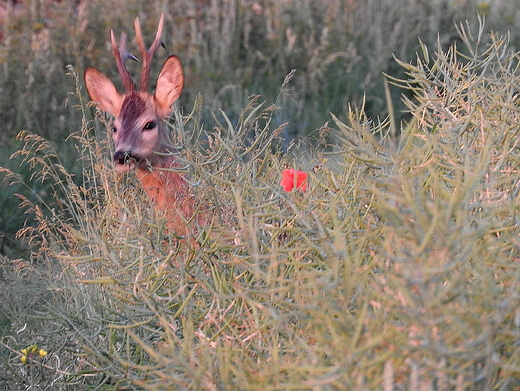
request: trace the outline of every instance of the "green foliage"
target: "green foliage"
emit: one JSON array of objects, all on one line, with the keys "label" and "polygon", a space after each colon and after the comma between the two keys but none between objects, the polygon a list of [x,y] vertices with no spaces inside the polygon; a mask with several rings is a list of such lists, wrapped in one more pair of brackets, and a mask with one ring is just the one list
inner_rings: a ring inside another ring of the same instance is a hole
[{"label": "green foliage", "polygon": [[[174,2],[105,0],[71,1],[26,0],[22,2],[1,2],[0,7],[0,60],[3,69],[0,78],[0,118],[3,128],[1,139],[7,151],[14,152],[18,147],[13,140],[20,130],[28,130],[41,136],[52,143],[65,167],[76,174],[81,170],[74,151],[63,140],[80,130],[81,112],[75,109],[77,98],[69,93],[75,89],[74,80],[66,75],[65,67],[71,63],[80,75],[86,66],[95,66],[119,83],[109,45],[110,30],[129,33],[129,50],[137,53],[132,31],[134,17],[140,16],[146,40],[150,41],[161,12],[167,17],[164,38],[167,50],[160,51],[152,70],[152,80],[168,54],[176,53],[183,60],[186,76],[186,87],[180,101],[183,112],[191,112],[196,97],[201,94],[205,103],[201,110],[201,122],[211,124],[221,108],[234,125],[250,95],[261,95],[268,101],[276,101],[279,86],[290,71],[295,70],[289,96],[277,102],[282,108],[273,119],[273,129],[285,122],[291,124],[283,129],[281,147],[285,148],[294,140],[305,138],[330,119],[330,112],[345,120],[350,104],[362,105],[370,117],[386,117],[387,101],[382,87],[383,71],[395,77],[403,77],[403,68],[396,66],[393,55],[406,62],[412,60],[419,49],[418,35],[430,50],[434,50],[438,37],[444,49],[458,39],[453,21],[466,19],[476,27],[477,12],[486,16],[488,30],[501,31],[512,30],[511,44],[518,46],[517,23],[511,16],[516,12],[515,4],[508,2],[455,1],[379,0],[375,1],[329,0],[325,2],[310,0],[257,1],[247,0],[234,1],[178,0]],[[0,232],[14,233],[21,227],[25,218],[12,206],[1,209]],[[2,205],[12,204],[12,194],[19,189],[2,187],[0,201]],[[392,91],[397,120],[402,114],[397,89]],[[4,153],[0,165],[13,168],[13,163],[7,161],[11,153]],[[140,65],[130,63],[131,72],[136,73]],[[38,193],[46,193],[42,187],[33,189]],[[23,177],[31,175],[17,170]]]},{"label": "green foliage", "polygon": [[[412,119],[398,130],[394,119],[379,123],[368,118],[363,109],[351,109],[346,121],[333,117],[335,145],[316,148],[311,159],[294,167],[310,172],[308,191],[285,193],[279,184],[283,168],[296,166],[289,156],[270,150],[283,128],[270,131],[278,109],[254,97],[239,115],[236,126],[224,113],[211,131],[200,124],[200,99],[189,116],[176,112],[173,133],[195,194],[213,210],[211,221],[198,229],[194,242],[168,235],[132,176],[118,176],[107,166],[107,140],[92,136],[93,122],[86,122],[77,140],[83,155],[83,182],[76,186],[65,169],[49,154],[45,140],[25,133],[28,147],[19,152],[40,176],[62,192],[61,206],[31,204],[40,225],[23,233],[39,242],[33,262],[3,263],[3,309],[16,331],[2,340],[0,375],[10,390],[33,384],[56,389],[331,390],[431,389],[444,390],[506,390],[519,388],[519,268],[518,189],[519,175],[517,76],[520,57],[509,49],[508,38],[495,35],[483,46],[483,27],[474,38],[462,25],[459,33],[466,46],[464,54],[453,47],[431,53],[424,45],[414,64],[402,63],[407,78],[392,81],[412,94],[406,103]],[[23,348],[34,345],[48,353],[32,363],[40,372],[31,372],[21,360]],[[32,292],[15,290],[22,280],[31,281]]]},{"label": "green foliage", "polygon": [[[187,81],[183,104],[192,108],[194,97],[200,92],[212,110],[220,107],[237,117],[250,94],[263,94],[271,101],[276,99],[278,87],[289,72],[296,69],[291,93],[296,105],[290,119],[298,120],[299,134],[305,135],[327,120],[329,111],[339,115],[346,115],[348,102],[360,102],[365,94],[370,116],[382,115],[385,109],[384,97],[381,90],[382,72],[401,75],[401,68],[395,66],[394,55],[405,61],[411,60],[419,48],[416,37],[420,35],[427,46],[433,50],[439,36],[442,46],[447,47],[458,38],[453,21],[468,19],[476,27],[476,13],[486,14],[488,30],[512,31],[512,44],[518,43],[516,22],[503,17],[514,13],[514,5],[501,1],[490,4],[475,1],[459,2],[394,0],[372,1],[331,0],[326,2],[285,0],[273,2],[244,0],[236,1],[199,1],[183,0],[170,4],[158,0],[146,1],[97,0],[76,2],[58,2],[31,0],[12,6],[3,4],[0,9],[0,17],[4,22],[0,43],[0,61],[3,67],[3,76],[0,82],[0,116],[6,133],[13,136],[25,128],[53,140],[61,140],[79,119],[76,111],[66,102],[73,83],[65,77],[64,67],[70,63],[80,72],[87,66],[96,66],[114,79],[118,79],[108,45],[111,28],[118,34],[124,30],[132,38],[133,18],[140,16],[145,36],[151,38],[161,11],[166,15],[166,29],[164,35],[167,50],[158,54],[162,59],[172,53],[178,54],[186,67]],[[212,119],[205,107],[203,115],[205,120]],[[161,60],[154,63],[154,72],[159,71]],[[138,64],[130,64],[133,72],[138,70]],[[131,41],[131,51],[136,49]]]}]

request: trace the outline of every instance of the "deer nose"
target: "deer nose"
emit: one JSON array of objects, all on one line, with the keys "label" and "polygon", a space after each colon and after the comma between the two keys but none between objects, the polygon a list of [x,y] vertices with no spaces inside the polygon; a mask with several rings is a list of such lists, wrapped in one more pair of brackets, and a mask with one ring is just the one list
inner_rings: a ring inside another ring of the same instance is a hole
[{"label": "deer nose", "polygon": [[132,161],[136,163],[139,159],[132,154],[132,151],[116,151],[114,154],[114,161],[115,163],[124,165]]}]

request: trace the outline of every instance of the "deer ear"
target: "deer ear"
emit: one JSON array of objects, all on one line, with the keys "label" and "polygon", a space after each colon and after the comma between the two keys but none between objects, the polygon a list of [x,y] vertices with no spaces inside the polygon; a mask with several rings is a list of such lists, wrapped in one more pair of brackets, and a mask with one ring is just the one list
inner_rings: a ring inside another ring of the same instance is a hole
[{"label": "deer ear", "polygon": [[123,95],[118,92],[115,86],[110,79],[94,68],[89,67],[85,71],[84,77],[87,90],[92,101],[93,101],[98,105],[100,109],[111,114],[115,117],[118,117],[121,109],[123,99]]},{"label": "deer ear", "polygon": [[170,56],[165,62],[158,78],[154,97],[160,108],[163,116],[171,115],[171,106],[179,97],[182,91],[184,83],[184,76],[180,60],[175,56]]}]

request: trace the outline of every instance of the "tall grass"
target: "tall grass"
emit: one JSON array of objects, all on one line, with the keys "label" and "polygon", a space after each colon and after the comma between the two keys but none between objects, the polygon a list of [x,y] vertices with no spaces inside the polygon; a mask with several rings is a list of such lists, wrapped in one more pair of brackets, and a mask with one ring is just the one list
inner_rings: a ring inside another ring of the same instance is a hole
[{"label": "tall grass", "polygon": [[[0,119],[3,125],[1,139],[7,149],[0,164],[14,169],[19,162],[8,162],[7,157],[21,146],[13,141],[20,130],[29,130],[49,140],[56,149],[65,167],[77,175],[82,170],[72,145],[62,141],[78,129],[82,114],[75,109],[74,80],[66,75],[65,65],[72,64],[79,74],[87,66],[96,66],[113,79],[118,80],[108,45],[109,30],[131,33],[132,20],[139,15],[146,35],[152,35],[161,11],[166,15],[165,41],[167,50],[160,52],[152,73],[157,73],[162,61],[171,53],[177,53],[184,63],[187,83],[180,102],[185,113],[190,112],[198,94],[202,94],[201,123],[212,124],[214,114],[219,116],[221,108],[235,126],[250,95],[258,94],[271,103],[277,99],[278,89],[287,74],[295,69],[288,96],[278,102],[282,108],[273,119],[273,129],[289,121],[281,136],[281,147],[286,150],[291,142],[314,134],[330,117],[331,112],[344,121],[350,104],[363,105],[371,118],[386,117],[386,97],[382,87],[383,73],[403,78],[403,68],[396,65],[393,56],[409,63],[420,49],[418,35],[430,50],[434,51],[438,36],[444,49],[459,39],[453,21],[468,20],[475,28],[477,14],[486,15],[488,30],[510,32],[512,45],[518,47],[516,8],[514,2],[500,1],[485,3],[478,1],[433,1],[401,0],[365,1],[337,0],[324,2],[283,0],[277,1],[178,0],[173,3],[155,0],[145,2],[112,0],[66,1],[29,0],[22,2],[4,2],[0,4]],[[1,210],[0,231],[13,233],[23,225],[25,218],[13,205]],[[12,187],[1,191],[2,206],[11,203],[12,193],[19,190]],[[397,117],[402,116],[398,90],[390,89]]]},{"label": "tall grass", "polygon": [[[361,104],[364,100],[367,113],[370,117],[386,116],[386,100],[382,87],[382,72],[401,78],[403,69],[396,66],[393,55],[405,61],[411,60],[419,49],[416,37],[421,36],[428,47],[433,50],[438,32],[444,48],[457,37],[452,20],[466,18],[474,24],[478,12],[487,16],[489,29],[503,31],[508,28],[513,32],[512,41],[515,45],[517,40],[513,5],[502,1],[489,4],[475,1],[461,2],[425,2],[407,0],[374,2],[337,0],[320,3],[313,1],[190,1],[181,0],[169,5],[163,1],[88,1],[66,2],[31,0],[22,2],[5,2],[0,5],[0,119],[3,125],[2,140],[6,150],[0,164],[15,170],[20,161],[8,161],[8,157],[21,146],[13,140],[20,130],[29,130],[49,140],[57,151],[65,167],[77,175],[81,170],[72,145],[62,141],[75,131],[82,118],[69,92],[75,89],[73,79],[66,76],[65,66],[71,63],[80,74],[85,66],[96,66],[118,81],[108,45],[109,30],[130,32],[134,16],[140,16],[146,34],[152,34],[161,11],[166,14],[166,30],[164,36],[167,48],[156,63],[152,73],[156,73],[167,54],[177,53],[183,61],[187,77],[186,88],[180,102],[184,112],[191,112],[196,97],[200,92],[205,103],[201,110],[203,123],[213,123],[213,112],[218,116],[221,108],[234,125],[250,94],[259,94],[269,101],[277,100],[278,88],[288,73],[295,69],[289,95],[278,103],[282,108],[273,119],[273,128],[289,121],[279,142],[284,151],[294,139],[306,138],[330,118],[331,111],[344,120],[350,103]],[[16,208],[12,195],[21,190],[3,186],[1,196],[0,232],[7,238],[23,226],[26,217]],[[398,117],[401,112],[396,90],[392,91]],[[41,188],[37,190],[43,195],[47,189]],[[19,172],[27,178],[30,174]]]},{"label": "tall grass", "polygon": [[[438,34],[444,48],[458,38],[453,20],[470,20],[475,27],[477,13],[487,15],[489,30],[512,31],[514,44],[518,45],[515,5],[505,1],[486,3],[475,1],[455,2],[403,0],[365,1],[336,0],[325,2],[284,0],[275,2],[244,0],[236,1],[217,0],[177,1],[172,5],[156,0],[146,2],[117,0],[66,2],[31,0],[15,5],[3,4],[0,8],[4,23],[0,45],[0,61],[3,66],[3,76],[0,83],[0,118],[10,136],[26,128],[49,139],[61,140],[79,119],[77,113],[65,102],[74,85],[65,76],[64,67],[71,63],[80,72],[87,66],[96,66],[113,77],[116,73],[107,45],[110,30],[130,32],[133,19],[140,15],[146,34],[152,34],[161,11],[166,15],[165,41],[167,48],[162,57],[174,52],[183,59],[187,76],[187,84],[182,103],[190,108],[197,94],[202,93],[209,109],[222,108],[235,119],[251,94],[261,94],[274,101],[285,76],[293,69],[297,70],[292,87],[292,101],[283,102],[286,106],[284,112],[292,121],[295,135],[306,135],[327,120],[329,111],[342,115],[348,112],[348,102],[361,102],[364,96],[370,116],[383,115],[386,105],[381,89],[382,72],[400,74],[401,68],[395,66],[394,55],[403,60],[411,60],[418,49],[417,36],[421,37],[430,49],[434,49]],[[203,116],[205,120],[211,119],[211,114],[205,109]],[[162,65],[157,60],[155,72]]]},{"label": "tall grass", "polygon": [[[84,164],[82,184],[76,186],[41,137],[25,133],[21,156],[63,196],[45,212],[39,204],[31,204],[40,225],[27,234],[39,243],[32,263],[4,261],[2,300],[13,331],[2,339],[0,373],[6,389],[42,389],[331,390],[419,390],[507,390],[519,388],[519,339],[518,196],[518,54],[509,48],[508,36],[492,35],[486,45],[482,27],[472,36],[469,29],[459,26],[464,49],[438,47],[433,54],[424,45],[413,64],[401,62],[407,77],[391,81],[411,94],[406,103],[412,119],[400,128],[397,122],[372,120],[362,108],[350,110],[345,122],[333,116],[333,125],[323,132],[333,132],[338,145],[317,147],[309,160],[296,165],[289,154],[276,153],[270,147],[283,129],[271,130],[278,108],[254,97],[240,113],[236,125],[224,114],[211,130],[200,122],[200,100],[191,114],[176,112],[173,130],[195,191],[214,211],[214,219],[198,231],[197,246],[167,235],[132,176],[115,176],[107,162],[109,143],[93,135],[94,122],[85,122],[78,140]],[[309,190],[286,193],[279,185],[282,170],[290,166],[310,172]],[[22,364],[21,350],[35,344],[49,353]],[[18,289],[23,281],[31,282],[30,289]]]}]

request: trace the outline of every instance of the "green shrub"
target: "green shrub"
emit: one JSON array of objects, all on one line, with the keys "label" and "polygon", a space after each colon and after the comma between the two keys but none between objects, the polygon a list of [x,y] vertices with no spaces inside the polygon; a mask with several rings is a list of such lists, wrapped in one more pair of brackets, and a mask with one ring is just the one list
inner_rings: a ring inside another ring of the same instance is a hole
[{"label": "green shrub", "polygon": [[[466,56],[453,47],[431,54],[425,46],[413,65],[402,62],[407,78],[393,81],[414,95],[405,102],[413,118],[399,129],[394,119],[380,123],[367,117],[362,108],[350,110],[347,122],[334,117],[334,129],[321,129],[334,134],[336,145],[316,148],[307,161],[295,164],[289,154],[273,153],[270,147],[283,129],[270,131],[277,109],[255,98],[241,111],[236,126],[224,115],[211,131],[200,125],[200,100],[190,115],[175,114],[174,136],[180,144],[195,194],[214,209],[214,220],[199,229],[196,244],[167,235],[132,175],[116,176],[107,163],[109,142],[92,134],[93,123],[86,121],[78,140],[84,166],[82,183],[77,186],[46,146],[46,140],[26,133],[23,137],[28,147],[20,153],[62,195],[55,205],[28,204],[40,224],[26,233],[38,243],[32,263],[4,261],[3,306],[15,332],[2,339],[0,375],[9,389],[34,385],[66,389],[322,390],[346,389],[361,390],[431,389],[446,390],[505,390],[519,388],[519,291],[517,199],[519,175],[517,81],[518,55],[509,50],[507,37],[492,35],[490,44],[482,47],[482,27],[474,39],[461,27]],[[285,192],[279,184],[282,170],[289,167],[304,169],[310,176],[307,192]],[[22,349],[35,345],[49,353],[41,357],[35,354],[31,365],[21,362]],[[31,288],[19,290],[25,280]]]},{"label": "green shrub", "polygon": [[[80,128],[81,112],[75,109],[76,98],[69,93],[74,90],[74,80],[66,75],[66,66],[71,63],[80,74],[86,66],[94,66],[118,81],[109,45],[110,30],[127,32],[130,38],[129,47],[135,53],[132,30],[133,18],[140,16],[145,36],[150,40],[161,11],[165,13],[166,23],[164,38],[167,50],[160,51],[151,73],[156,74],[168,54],[177,53],[183,61],[187,82],[180,102],[184,112],[190,112],[199,93],[206,104],[201,108],[201,123],[212,124],[214,113],[221,121],[220,108],[235,125],[250,95],[260,95],[270,102],[277,100],[278,88],[288,73],[295,70],[292,83],[288,87],[291,95],[277,101],[281,108],[273,119],[273,129],[289,121],[281,136],[280,145],[286,151],[291,142],[315,135],[323,123],[330,120],[330,111],[345,122],[350,104],[364,105],[367,116],[385,118],[387,107],[382,72],[402,78],[403,70],[393,59],[393,55],[408,63],[420,49],[417,38],[421,37],[429,50],[434,50],[438,37],[444,50],[459,39],[453,21],[465,20],[477,27],[477,13],[486,15],[488,31],[511,31],[512,46],[518,46],[515,4],[504,0],[486,4],[476,0],[454,1],[379,0],[375,1],[330,0],[320,3],[312,0],[254,1],[249,0],[217,2],[182,0],[167,5],[164,1],[124,1],[117,0],[61,1],[28,0],[23,2],[5,2],[0,5],[0,119],[3,125],[2,139],[6,152],[0,160],[0,165],[14,168],[8,157],[19,147],[13,140],[20,130],[29,130],[51,142],[67,170],[77,175],[81,170],[70,144],[62,141]],[[13,235],[26,219],[13,208],[12,193],[19,189],[1,187],[0,204],[5,205],[0,214],[0,231]],[[397,89],[391,89],[397,120],[403,115]],[[133,63],[128,65],[134,73],[139,66]],[[35,191],[44,195],[48,190],[40,187]],[[16,169],[24,178],[31,176]]]}]

